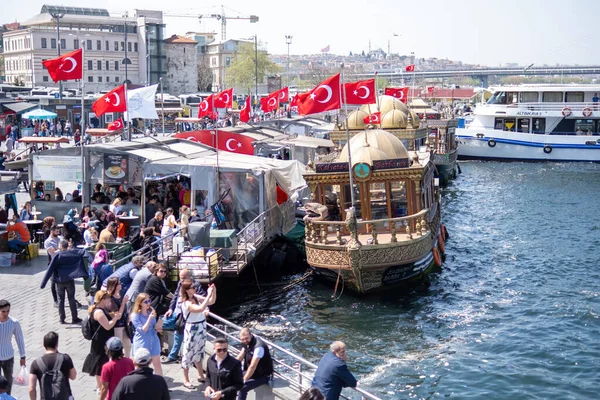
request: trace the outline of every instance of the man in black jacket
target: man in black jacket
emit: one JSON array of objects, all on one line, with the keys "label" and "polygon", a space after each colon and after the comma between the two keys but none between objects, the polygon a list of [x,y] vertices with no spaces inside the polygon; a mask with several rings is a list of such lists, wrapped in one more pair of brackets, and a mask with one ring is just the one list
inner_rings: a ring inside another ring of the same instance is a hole
[{"label": "man in black jacket", "polygon": [[144,348],[140,348],[135,351],[133,360],[136,369],[121,379],[112,396],[112,400],[170,400],[170,396],[167,384],[164,378],[158,375],[154,375],[153,369],[148,367],[151,361],[150,352]]},{"label": "man in black jacket", "polygon": [[228,341],[224,338],[217,338],[213,343],[214,355],[207,360],[207,373],[208,385],[204,393],[207,398],[229,400],[235,400],[237,392],[241,389],[244,383],[240,361],[228,354]]},{"label": "man in black jacket", "polygon": [[75,298],[75,279],[80,278],[88,279],[89,275],[84,263],[84,258],[87,258],[90,263],[94,260],[87,251],[79,249],[69,249],[69,242],[63,239],[59,243],[59,250],[52,258],[41,284],[41,288],[43,289],[52,276],[56,284],[58,300],[58,307],[60,323],[65,325],[65,311],[64,307],[65,299],[65,291],[68,298],[73,324],[80,323],[82,320],[78,318],[77,311],[77,304]]},{"label": "man in black jacket", "polygon": [[243,346],[237,358],[238,360],[243,362],[244,376],[244,386],[238,391],[238,400],[246,400],[249,391],[269,382],[270,378],[273,373],[273,362],[267,345],[259,338],[253,335],[248,328],[242,328],[240,332],[240,340]]}]

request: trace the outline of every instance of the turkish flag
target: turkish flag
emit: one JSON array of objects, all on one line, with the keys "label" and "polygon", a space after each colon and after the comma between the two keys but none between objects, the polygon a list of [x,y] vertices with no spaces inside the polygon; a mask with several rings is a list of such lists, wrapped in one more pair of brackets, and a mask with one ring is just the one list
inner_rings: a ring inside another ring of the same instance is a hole
[{"label": "turkish flag", "polygon": [[374,78],[369,80],[346,83],[344,84],[345,88],[346,104],[351,104],[355,105],[362,104],[371,104],[376,103],[376,95],[375,82]]},{"label": "turkish flag", "polygon": [[413,64],[409,65],[408,64],[405,68],[405,71],[408,72],[414,72],[415,70],[415,65]]},{"label": "turkish flag", "polygon": [[250,119],[250,113],[251,109],[250,100],[251,96],[247,96],[243,106],[242,107],[240,111],[240,121],[247,123]]},{"label": "turkish flag", "polygon": [[298,94],[296,94],[292,99],[289,106],[290,108],[294,107],[298,107]]},{"label": "turkish flag", "polygon": [[288,87],[285,87],[273,93],[277,93],[278,97],[278,100],[280,104],[287,103],[289,102],[289,92]]},{"label": "turkish flag", "polygon": [[217,108],[231,108],[233,105],[233,88],[230,88],[226,90],[215,95],[214,96],[214,107]]},{"label": "turkish flag", "polygon": [[304,115],[313,114],[341,108],[340,79],[340,74],[337,74],[324,81],[312,90],[306,93],[298,94],[298,104],[299,114]]},{"label": "turkish flag", "polygon": [[213,117],[213,94],[211,94],[202,101],[199,106],[198,111],[198,118],[201,118],[207,116],[211,118]]},{"label": "turkish flag", "polygon": [[181,132],[174,135],[175,138],[179,138],[188,140],[204,144],[211,147],[214,147],[214,137],[213,130],[198,130],[196,131]]},{"label": "turkish flag", "polygon": [[241,154],[254,155],[254,148],[253,144],[254,139],[250,137],[243,135],[220,130],[218,133],[218,149]]},{"label": "turkish flag", "polygon": [[408,93],[409,89],[408,87],[404,87],[402,88],[385,88],[384,93],[386,95],[388,95],[394,97],[398,99],[404,103],[407,103],[408,97]]},{"label": "turkish flag", "polygon": [[276,92],[273,96],[269,95],[268,97],[264,97],[260,99],[261,106],[261,110],[264,112],[271,112],[276,110],[277,108],[277,103],[278,93]]},{"label": "turkish flag", "polygon": [[376,112],[374,113],[369,115],[363,118],[363,122],[367,124],[380,124],[381,122],[381,114],[380,112]]},{"label": "turkish flag", "polygon": [[126,101],[125,86],[121,85],[102,96],[92,104],[92,109],[96,115],[96,116],[100,116],[108,112],[126,112]]},{"label": "turkish flag", "polygon": [[118,118],[120,119],[114,121],[108,125],[108,131],[115,131],[122,130],[124,127],[123,120],[122,118]]},{"label": "turkish flag", "polygon": [[70,80],[82,79],[83,73],[83,50],[81,49],[76,50],[58,57],[58,58],[42,61],[42,63],[47,70],[50,76],[54,82]]},{"label": "turkish flag", "polygon": [[429,93],[433,93],[435,88],[433,87],[435,86],[429,86],[431,87],[427,87],[427,92]]}]

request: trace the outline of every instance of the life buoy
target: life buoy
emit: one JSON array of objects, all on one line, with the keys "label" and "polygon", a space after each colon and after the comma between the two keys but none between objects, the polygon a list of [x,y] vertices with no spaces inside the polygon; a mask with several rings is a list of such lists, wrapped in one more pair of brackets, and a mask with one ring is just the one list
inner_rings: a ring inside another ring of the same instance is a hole
[{"label": "life buoy", "polygon": [[435,246],[432,250],[432,251],[434,262],[437,267],[441,267],[442,265],[441,257],[439,252],[437,248]]},{"label": "life buoy", "polygon": [[439,250],[443,253],[445,253],[445,247],[443,235],[441,232],[438,236],[438,244]]},{"label": "life buoy", "polygon": [[582,115],[585,117],[590,117],[592,114],[592,109],[588,107],[584,107],[582,111]]},{"label": "life buoy", "polygon": [[552,152],[552,147],[549,145],[545,145],[543,149],[544,153],[549,154]]},{"label": "life buoy", "polygon": [[567,117],[571,115],[572,113],[571,109],[568,107],[564,107],[562,110],[562,115],[565,117]]},{"label": "life buoy", "polygon": [[497,143],[496,142],[494,139],[490,139],[487,143],[489,147],[493,148],[494,147],[495,147]]},{"label": "life buoy", "polygon": [[441,224],[441,228],[440,228],[445,241],[447,241],[449,237],[449,234],[446,229],[444,224]]}]

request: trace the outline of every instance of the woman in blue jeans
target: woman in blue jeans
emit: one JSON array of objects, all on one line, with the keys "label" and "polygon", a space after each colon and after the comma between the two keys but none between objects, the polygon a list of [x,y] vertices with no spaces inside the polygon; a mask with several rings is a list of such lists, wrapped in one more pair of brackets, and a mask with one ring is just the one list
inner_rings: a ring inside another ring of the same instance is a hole
[{"label": "woman in blue jeans", "polygon": [[161,349],[160,340],[157,333],[162,331],[162,319],[157,321],[157,312],[150,307],[151,301],[149,297],[146,293],[140,293],[136,298],[130,318],[135,330],[133,342],[132,354],[139,348],[145,348],[150,352],[155,375],[162,375],[162,369],[160,359],[160,351]]}]

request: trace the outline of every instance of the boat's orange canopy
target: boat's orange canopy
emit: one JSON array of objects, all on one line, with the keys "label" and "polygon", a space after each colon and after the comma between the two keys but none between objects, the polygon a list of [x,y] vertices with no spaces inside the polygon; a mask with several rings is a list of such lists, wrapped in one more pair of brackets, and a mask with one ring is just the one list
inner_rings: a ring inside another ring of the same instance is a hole
[{"label": "boat's orange canopy", "polygon": [[123,130],[122,129],[116,130],[110,130],[102,128],[90,128],[85,131],[88,135],[94,136],[98,136],[98,137],[102,136],[106,136],[116,134],[121,134]]},{"label": "boat's orange canopy", "polygon": [[19,138],[18,142],[28,144],[35,144],[39,143],[48,144],[65,143],[69,143],[69,138],[65,137],[25,137],[20,139]]}]

